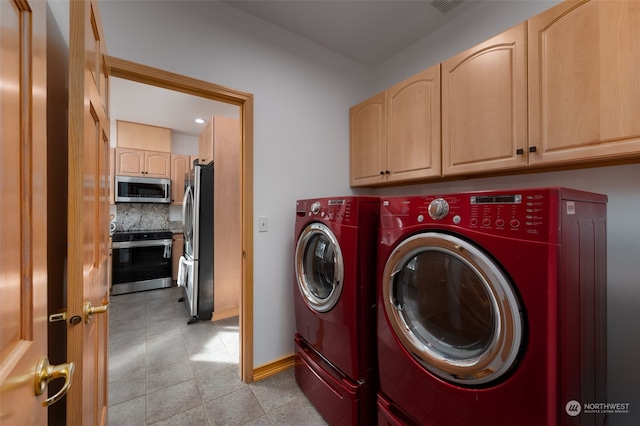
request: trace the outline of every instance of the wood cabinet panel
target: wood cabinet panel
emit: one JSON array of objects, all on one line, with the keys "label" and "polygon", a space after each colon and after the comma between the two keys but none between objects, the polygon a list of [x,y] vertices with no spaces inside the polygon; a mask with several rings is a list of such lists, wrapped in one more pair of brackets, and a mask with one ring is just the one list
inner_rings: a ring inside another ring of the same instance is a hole
[{"label": "wood cabinet panel", "polygon": [[178,276],[178,271],[180,259],[183,253],[184,245],[184,235],[181,233],[174,233],[172,237],[172,280],[177,282]]},{"label": "wood cabinet panel", "polygon": [[135,176],[163,178],[171,178],[171,154],[162,152],[148,151],[143,151],[134,149],[122,148],[116,148],[115,153],[115,163],[116,175]]},{"label": "wood cabinet panel", "polygon": [[523,23],[447,60],[442,63],[442,152],[443,172],[444,176],[523,167],[527,165],[526,151],[527,145],[526,25]]},{"label": "wood cabinet panel", "polygon": [[140,123],[136,123],[124,121],[117,121],[117,146],[123,148],[130,148],[149,151],[171,152],[171,129],[155,126],[145,125]]},{"label": "wood cabinet panel", "polygon": [[363,186],[379,184],[385,181],[384,171],[386,167],[385,154],[386,129],[385,124],[385,97],[384,92],[350,108],[350,186]]},{"label": "wood cabinet panel", "polygon": [[171,154],[171,205],[182,205],[184,194],[184,188],[185,174],[191,169],[190,157],[189,155]]},{"label": "wood cabinet panel", "polygon": [[234,316],[239,314],[242,274],[241,173],[241,129],[239,120],[225,117],[215,117],[214,124],[213,156],[214,166],[214,282],[215,287],[213,320],[217,320]]},{"label": "wood cabinet panel", "polygon": [[640,155],[640,119],[640,39],[637,35],[640,24],[640,2],[634,1],[566,1],[528,20],[529,58],[528,64],[529,86],[529,144],[536,149],[529,157],[529,164],[548,164],[611,159]]},{"label": "wood cabinet panel", "polygon": [[386,116],[386,165],[385,174],[389,171],[387,182],[400,181],[405,182],[435,176],[440,176],[441,172],[440,79],[440,64],[385,90]]},{"label": "wood cabinet panel", "polygon": [[146,170],[145,175],[146,177],[169,178],[171,177],[171,154],[161,152],[145,151],[145,158]]}]

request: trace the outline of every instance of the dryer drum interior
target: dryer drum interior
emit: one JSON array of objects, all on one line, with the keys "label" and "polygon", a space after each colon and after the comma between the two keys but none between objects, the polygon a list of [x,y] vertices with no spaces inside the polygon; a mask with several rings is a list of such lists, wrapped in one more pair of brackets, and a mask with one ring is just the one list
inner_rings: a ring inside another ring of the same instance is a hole
[{"label": "dryer drum interior", "polygon": [[452,235],[435,232],[424,232],[408,238],[398,245],[390,255],[385,267],[382,284],[383,297],[387,318],[401,344],[421,365],[433,374],[448,381],[470,386],[485,385],[500,379],[514,366],[523,342],[523,321],[518,298],[509,280],[491,258],[467,241]]},{"label": "dryer drum interior", "polygon": [[333,308],[340,298],[343,286],[344,270],[344,260],[338,241],[331,229],[322,223],[316,222],[308,225],[302,232],[298,239],[295,256],[295,274],[299,289],[305,301],[310,308],[318,312],[325,312]]}]

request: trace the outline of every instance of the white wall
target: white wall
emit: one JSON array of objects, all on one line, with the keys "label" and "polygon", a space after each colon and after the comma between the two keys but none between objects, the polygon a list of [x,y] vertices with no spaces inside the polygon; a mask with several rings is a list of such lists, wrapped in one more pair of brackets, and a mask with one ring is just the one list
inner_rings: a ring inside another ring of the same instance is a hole
[{"label": "white wall", "polygon": [[[254,234],[254,363],[256,367],[292,354],[295,325],[292,300],[293,258],[293,226],[296,199],[351,193],[348,183],[348,108],[367,95],[373,80],[372,71],[329,51],[219,2],[181,2],[159,1],[99,1],[108,53],[113,56],[189,76],[254,94],[254,216],[269,216],[269,232]],[[329,170],[321,166],[332,164]]]}]

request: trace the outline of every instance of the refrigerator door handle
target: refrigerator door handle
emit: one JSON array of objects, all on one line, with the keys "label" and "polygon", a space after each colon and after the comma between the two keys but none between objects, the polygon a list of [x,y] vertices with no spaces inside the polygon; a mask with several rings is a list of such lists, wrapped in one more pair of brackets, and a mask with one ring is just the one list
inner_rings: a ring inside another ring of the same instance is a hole
[{"label": "refrigerator door handle", "polygon": [[184,287],[188,276],[188,269],[193,266],[193,261],[187,259],[183,256],[181,256],[178,268],[177,285]]}]

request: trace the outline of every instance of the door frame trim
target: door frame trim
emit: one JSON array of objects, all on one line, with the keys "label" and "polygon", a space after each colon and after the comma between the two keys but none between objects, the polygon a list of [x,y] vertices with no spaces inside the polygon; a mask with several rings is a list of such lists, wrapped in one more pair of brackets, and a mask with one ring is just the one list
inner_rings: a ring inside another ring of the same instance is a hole
[{"label": "door frame trim", "polygon": [[105,56],[105,62],[110,77],[115,77],[176,91],[238,106],[240,107],[242,169],[241,173],[242,247],[242,277],[240,311],[240,360],[239,367],[241,380],[246,383],[252,382],[254,377],[253,364],[253,205],[253,94],[240,91],[204,81],[110,56]]}]

